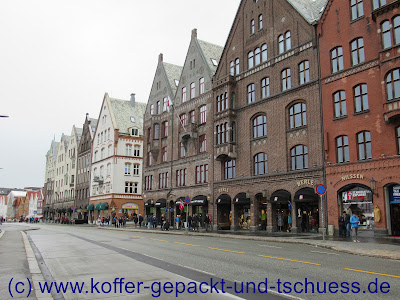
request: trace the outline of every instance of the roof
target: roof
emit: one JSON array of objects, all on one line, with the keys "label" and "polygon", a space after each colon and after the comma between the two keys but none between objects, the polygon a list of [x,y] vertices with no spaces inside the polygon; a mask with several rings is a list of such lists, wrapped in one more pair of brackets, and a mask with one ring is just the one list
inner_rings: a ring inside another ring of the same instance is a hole
[{"label": "roof", "polygon": [[78,137],[82,136],[83,130],[83,128],[76,128],[75,126],[76,133]]},{"label": "roof", "polygon": [[323,12],[326,5],[329,0],[287,0],[303,17],[307,22],[311,24],[316,21],[318,21],[321,17]]},{"label": "roof", "polygon": [[11,190],[12,189],[6,188],[0,188],[0,195],[8,195]]},{"label": "roof", "polygon": [[[215,74],[218,65],[224,48],[221,46],[217,45],[197,39],[199,45],[202,51],[206,61],[209,67],[212,72],[212,75]],[[215,59],[217,63],[215,65],[212,61],[212,59]]]},{"label": "roof", "polygon": [[[135,102],[135,106],[131,106],[130,101],[116,99],[109,97],[109,100],[113,116],[116,123],[115,125],[115,129],[119,129],[119,132],[129,134],[129,130],[127,129],[134,127],[139,129],[139,135],[143,135],[143,121],[146,108],[146,103]],[[134,117],[135,121],[133,122],[131,121],[131,117]]]},{"label": "roof", "polygon": [[167,78],[168,81],[170,85],[173,95],[175,95],[176,94],[177,86],[175,82],[175,80],[179,80],[180,79],[183,68],[183,67],[176,65],[171,64],[162,62],[164,63],[163,64]]}]

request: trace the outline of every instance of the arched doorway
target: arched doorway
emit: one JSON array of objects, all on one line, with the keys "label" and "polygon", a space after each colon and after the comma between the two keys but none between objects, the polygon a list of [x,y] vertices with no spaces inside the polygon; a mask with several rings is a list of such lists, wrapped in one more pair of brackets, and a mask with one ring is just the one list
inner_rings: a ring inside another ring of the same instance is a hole
[{"label": "arched doorway", "polygon": [[290,207],[291,195],[288,191],[284,190],[278,190],[273,192],[269,200],[271,204],[272,210],[272,214],[269,221],[267,219],[268,226],[272,226],[272,231],[277,231],[281,232],[288,231],[288,217],[290,213]]},{"label": "arched doorway", "polygon": [[155,212],[158,224],[161,224],[161,217],[162,215],[166,216],[166,211],[165,213],[166,207],[166,199],[161,199],[157,200],[154,206],[155,208]]},{"label": "arched doorway", "polygon": [[252,223],[252,227],[253,226],[256,226],[256,230],[261,230],[266,231],[267,227],[267,200],[265,196],[266,192],[264,190],[263,193],[259,193],[255,195],[255,204],[258,205],[258,209],[255,210],[256,214],[253,219],[254,219],[254,225]]},{"label": "arched doorway", "polygon": [[154,214],[154,205],[153,200],[147,200],[145,204],[144,203],[145,209],[145,214],[146,216],[150,216]]},{"label": "arched doorway", "polygon": [[207,196],[201,195],[197,195],[199,196],[195,196],[190,203],[190,204],[192,207],[192,213],[197,215],[199,219],[200,225],[202,227],[204,227],[204,221],[205,217],[208,213],[208,205]]},{"label": "arched doorway", "polygon": [[[387,217],[389,221],[390,234],[394,236],[400,236],[400,184],[395,183],[397,184],[391,184],[387,186],[387,188],[389,195],[389,207],[388,212],[389,210],[390,215]],[[382,210],[380,213],[383,214]]]},{"label": "arched doorway", "polygon": [[236,195],[233,200],[234,208],[234,225],[236,229],[237,225],[240,229],[250,229],[250,198],[247,197],[246,193],[243,192]]},{"label": "arched doorway", "polygon": [[216,202],[217,204],[217,222],[218,230],[230,230],[232,217],[231,214],[231,198],[228,194],[223,194],[218,197]]},{"label": "arched doorway", "polygon": [[[176,215],[179,215],[180,219],[180,223],[181,223],[179,228],[182,228],[183,225],[186,220],[186,213],[188,208],[184,201],[186,197],[179,197],[175,202]],[[183,208],[181,211],[180,206],[181,202],[184,204]]]},{"label": "arched doorway", "polygon": [[319,223],[319,207],[318,196],[315,192],[313,188],[302,188],[296,192],[294,198],[294,202],[296,202],[296,207],[298,212],[298,216],[296,218],[296,224],[297,228],[301,228],[302,232],[311,232],[318,233]]}]

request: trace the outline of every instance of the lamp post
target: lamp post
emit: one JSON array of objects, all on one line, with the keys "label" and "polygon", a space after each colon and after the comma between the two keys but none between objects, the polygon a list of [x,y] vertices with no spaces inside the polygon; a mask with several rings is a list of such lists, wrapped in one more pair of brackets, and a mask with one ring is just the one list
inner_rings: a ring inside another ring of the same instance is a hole
[{"label": "lamp post", "polygon": [[376,184],[377,182],[372,178],[371,177],[370,183],[370,187],[372,191],[372,193],[376,195],[378,197],[379,197],[378,193],[374,191],[376,191]]}]

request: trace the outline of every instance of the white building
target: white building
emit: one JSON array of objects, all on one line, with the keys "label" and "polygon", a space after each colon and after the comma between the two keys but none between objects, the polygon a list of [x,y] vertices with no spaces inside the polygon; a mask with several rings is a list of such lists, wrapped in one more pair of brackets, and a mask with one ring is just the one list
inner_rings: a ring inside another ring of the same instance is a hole
[{"label": "white building", "polygon": [[54,211],[53,207],[54,203],[55,183],[56,168],[57,156],[57,150],[60,143],[52,140],[50,148],[46,155],[46,169],[45,173],[44,194],[44,199],[43,214],[45,218],[52,217],[54,216]]},{"label": "white building", "polygon": [[136,102],[134,93],[129,101],[120,100],[111,98],[106,92],[103,100],[92,145],[92,156],[90,198],[88,209],[91,214],[90,220],[96,220],[99,215],[121,215],[125,214],[130,216],[134,213],[143,213],[142,182],[143,131],[143,120],[146,104]]},{"label": "white building", "polygon": [[6,218],[7,214],[7,201],[8,195],[10,191],[10,189],[0,188],[0,220],[1,218],[1,217]]},{"label": "white building", "polygon": [[25,191],[12,191],[8,194],[7,201],[7,219],[11,219],[16,217],[17,209],[18,209],[16,201],[17,203],[17,198],[25,198],[27,194],[27,192]]}]

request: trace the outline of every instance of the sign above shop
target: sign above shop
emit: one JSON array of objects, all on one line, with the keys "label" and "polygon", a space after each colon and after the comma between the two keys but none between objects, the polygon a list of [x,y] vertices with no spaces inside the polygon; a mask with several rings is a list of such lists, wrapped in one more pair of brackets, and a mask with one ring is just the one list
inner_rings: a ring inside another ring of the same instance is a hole
[{"label": "sign above shop", "polygon": [[364,175],[362,174],[351,174],[343,176],[342,176],[341,180],[343,181],[355,179],[364,179]]},{"label": "sign above shop", "polygon": [[395,185],[397,186],[394,186],[390,189],[389,194],[390,202],[393,203],[400,203],[400,185]]},{"label": "sign above shop", "polygon": [[297,182],[297,184],[299,187],[305,185],[315,186],[314,185],[314,180],[306,179],[302,180],[301,180]]}]

